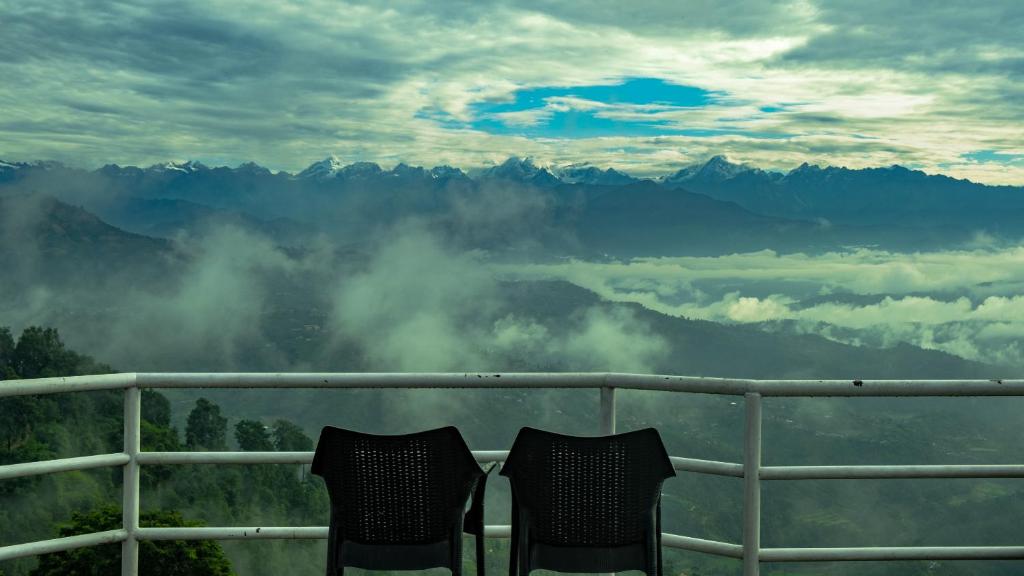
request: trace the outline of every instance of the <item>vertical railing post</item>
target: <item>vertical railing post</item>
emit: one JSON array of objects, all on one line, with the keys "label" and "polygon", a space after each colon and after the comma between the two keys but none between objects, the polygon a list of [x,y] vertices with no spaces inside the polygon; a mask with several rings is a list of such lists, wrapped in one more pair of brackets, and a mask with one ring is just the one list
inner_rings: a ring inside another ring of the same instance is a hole
[{"label": "vertical railing post", "polygon": [[600,388],[600,426],[599,430],[601,435],[610,435],[615,434],[616,409],[615,404],[615,387],[604,386]]},{"label": "vertical railing post", "polygon": [[743,531],[743,576],[759,576],[760,529],[761,499],[759,476],[761,464],[762,440],[762,423],[761,394],[749,391],[745,396],[746,417],[745,422],[744,463],[744,508]]},{"label": "vertical railing post", "polygon": [[124,451],[131,460],[124,466],[123,481],[123,528],[127,533],[127,537],[122,544],[122,576],[137,576],[139,565],[139,546],[137,538],[137,530],[139,526],[140,490],[138,456],[141,440],[141,390],[133,383],[131,387],[125,389],[124,400]]},{"label": "vertical railing post", "polygon": [[[600,435],[605,436],[615,434],[616,428],[616,421],[615,388],[610,386],[602,386],[600,389],[600,398],[599,431]],[[600,576],[614,576],[614,573],[601,573]]]}]

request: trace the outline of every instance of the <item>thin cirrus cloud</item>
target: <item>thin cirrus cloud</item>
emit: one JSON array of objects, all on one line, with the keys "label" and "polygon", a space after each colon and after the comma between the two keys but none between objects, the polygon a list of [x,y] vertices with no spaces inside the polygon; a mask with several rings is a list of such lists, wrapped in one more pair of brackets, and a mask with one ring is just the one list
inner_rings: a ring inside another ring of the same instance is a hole
[{"label": "thin cirrus cloud", "polygon": [[632,3],[529,1],[512,5],[502,2],[257,2],[245,0],[157,2],[135,5],[109,0],[60,0],[44,5],[0,0],[0,104],[0,159],[52,158],[78,165],[139,164],[185,158],[232,164],[254,159],[275,169],[297,170],[330,152],[351,160],[479,166],[513,155],[532,156],[542,162],[593,162],[650,176],[717,153],[767,168],[786,169],[804,162],[858,166],[898,164],[993,183],[1024,183],[1023,53],[1016,35],[1024,25],[1024,5],[1013,0],[983,3],[949,2],[924,7],[911,1],[792,0],[787,2],[636,2]]}]

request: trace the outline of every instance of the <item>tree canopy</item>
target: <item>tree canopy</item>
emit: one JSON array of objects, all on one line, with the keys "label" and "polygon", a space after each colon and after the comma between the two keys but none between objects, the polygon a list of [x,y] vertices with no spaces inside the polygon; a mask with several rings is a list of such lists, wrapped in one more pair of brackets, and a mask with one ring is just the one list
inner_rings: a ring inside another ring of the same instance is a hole
[{"label": "tree canopy", "polygon": [[[140,572],[150,576],[227,576],[231,574],[231,566],[220,545],[214,541],[144,541],[140,542],[139,556]],[[120,560],[119,545],[105,545],[78,549],[42,556],[38,565],[29,576],[103,575],[120,573]],[[120,528],[122,520],[121,510],[112,506],[106,506],[84,513],[73,513],[70,523],[60,528],[60,537],[104,531]],[[179,512],[160,510],[140,514],[140,525],[148,527],[167,527],[200,526],[198,522],[186,521]]]},{"label": "tree canopy", "polygon": [[268,451],[273,450],[274,446],[271,440],[270,434],[265,425],[258,421],[242,419],[235,425],[235,437],[239,447],[245,451]]},{"label": "tree canopy", "polygon": [[195,406],[188,416],[186,430],[186,445],[192,449],[200,448],[210,450],[222,450],[226,448],[226,441],[227,419],[221,415],[220,407],[205,398],[198,398]]}]

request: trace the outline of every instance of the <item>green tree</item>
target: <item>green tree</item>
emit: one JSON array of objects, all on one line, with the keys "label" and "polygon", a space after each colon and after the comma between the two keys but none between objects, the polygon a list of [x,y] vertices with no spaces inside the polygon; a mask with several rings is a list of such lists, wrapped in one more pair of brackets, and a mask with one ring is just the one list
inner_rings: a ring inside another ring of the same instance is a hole
[{"label": "green tree", "polygon": [[9,328],[0,328],[0,378],[34,378],[106,373],[114,371],[108,366],[96,363],[91,357],[79,354],[66,348],[56,329],[33,326],[25,328],[14,345]]},{"label": "green tree", "polygon": [[16,379],[18,376],[14,369],[14,364],[15,342],[9,327],[0,327],[0,380],[11,379]]},{"label": "green tree", "polygon": [[39,420],[44,411],[45,402],[36,397],[30,396],[17,396],[0,399],[0,436],[3,440],[0,451],[12,452],[20,445],[31,437],[34,423]]},{"label": "green tree", "polygon": [[227,419],[221,415],[219,406],[204,398],[198,398],[195,406],[188,416],[186,428],[186,445],[190,448],[204,448],[210,450],[222,450],[226,448],[226,441]]},{"label": "green tree", "polygon": [[171,408],[170,401],[162,394],[154,390],[144,389],[142,392],[141,402],[142,406],[142,414],[145,419],[154,424],[161,427],[169,428],[171,421]]},{"label": "green tree", "polygon": [[274,447],[279,451],[309,451],[313,450],[313,441],[304,433],[300,427],[287,420],[279,419],[274,423],[273,430],[273,437]]},{"label": "green tree", "polygon": [[[141,541],[139,553],[140,571],[148,576],[230,576],[231,566],[219,544],[214,541],[179,541]],[[104,545],[84,548],[41,556],[38,565],[29,576],[107,575],[120,573],[120,545]],[[60,537],[110,530],[120,528],[122,520],[121,510],[112,506],[106,506],[86,513],[74,513],[70,524],[60,527]],[[147,527],[166,527],[201,526],[199,522],[185,521],[178,511],[155,511],[141,514],[140,524]]]},{"label": "green tree", "polygon": [[268,451],[273,450],[274,446],[266,426],[259,421],[249,420],[240,420],[235,427],[235,438],[240,448],[245,451]]},{"label": "green tree", "polygon": [[19,338],[15,348],[14,361],[14,371],[23,378],[36,378],[72,374],[77,364],[76,354],[67,350],[62,342],[56,329],[32,326],[25,329]]},{"label": "green tree", "polygon": [[[158,425],[144,418],[141,422],[141,442],[143,451],[172,452],[182,450],[176,429]],[[157,465],[141,466],[141,482],[148,487],[154,487],[174,476],[175,466]]]}]

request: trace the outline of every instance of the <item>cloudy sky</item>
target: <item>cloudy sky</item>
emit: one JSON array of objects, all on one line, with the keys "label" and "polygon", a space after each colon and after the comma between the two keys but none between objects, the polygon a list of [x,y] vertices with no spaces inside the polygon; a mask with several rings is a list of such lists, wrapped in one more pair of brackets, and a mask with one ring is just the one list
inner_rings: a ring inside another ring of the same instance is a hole
[{"label": "cloudy sky", "polygon": [[789,169],[803,162],[859,167],[898,164],[993,183],[1024,183],[1024,1],[800,0],[788,2],[532,0],[520,2],[474,1],[304,2],[229,0],[123,2],[115,0],[0,1],[0,160],[55,159],[88,168],[110,162],[142,165],[185,158],[230,166],[252,159],[273,169],[297,170],[332,153],[345,161],[482,166],[512,156],[533,156],[540,163],[589,162],[645,175],[661,174],[717,153],[767,168]]}]

